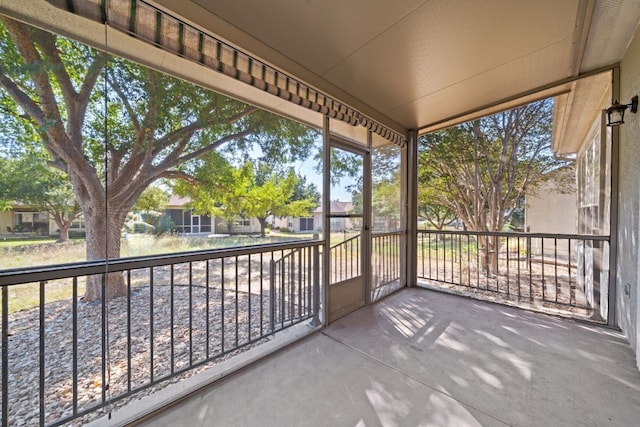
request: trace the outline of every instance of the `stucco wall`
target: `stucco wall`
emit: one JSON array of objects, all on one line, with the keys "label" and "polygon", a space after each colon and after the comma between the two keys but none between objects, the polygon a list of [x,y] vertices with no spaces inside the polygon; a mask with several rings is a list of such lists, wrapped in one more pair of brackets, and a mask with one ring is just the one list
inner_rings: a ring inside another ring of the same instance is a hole
[{"label": "stucco wall", "polygon": [[575,234],[577,229],[577,201],[575,192],[571,193],[560,193],[553,182],[548,182],[541,185],[534,194],[528,194],[526,198],[525,221],[525,230],[534,233]]},{"label": "stucco wall", "polygon": [[[617,319],[619,325],[628,338],[636,354],[637,365],[640,369],[640,328],[638,312],[640,305],[640,289],[638,272],[640,268],[639,248],[640,240],[640,113],[635,115],[628,112],[624,123],[620,128],[619,198],[618,221],[619,228],[618,237],[617,296]],[[632,96],[640,94],[640,28],[638,28],[621,64],[621,103],[629,102]],[[627,287],[631,292],[625,292]]]},{"label": "stucco wall", "polygon": [[11,211],[0,211],[0,234],[6,234],[7,232],[7,227],[9,227],[13,228],[13,212]]}]

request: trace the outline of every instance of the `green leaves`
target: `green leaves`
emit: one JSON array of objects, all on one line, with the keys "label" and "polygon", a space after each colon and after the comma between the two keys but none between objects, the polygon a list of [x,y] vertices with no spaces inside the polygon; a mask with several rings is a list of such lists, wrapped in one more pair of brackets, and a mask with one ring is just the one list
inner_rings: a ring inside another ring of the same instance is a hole
[{"label": "green leaves", "polygon": [[258,218],[263,226],[266,218],[272,215],[277,217],[292,216],[307,216],[311,210],[317,206],[319,194],[312,184],[308,184],[291,170],[282,170],[263,163],[244,162],[240,167],[234,167],[220,154],[213,152],[205,157],[194,173],[195,180],[191,182],[180,182],[173,189],[180,195],[190,197],[195,211],[201,214],[212,214],[230,222],[238,218]]},{"label": "green leaves", "polygon": [[473,230],[486,231],[501,231],[520,199],[532,184],[545,180],[548,172],[562,166],[565,162],[555,159],[550,149],[553,101],[548,99],[425,135],[420,138],[419,171],[419,201],[421,214],[434,224],[443,224],[445,219],[450,217],[452,211]]}]

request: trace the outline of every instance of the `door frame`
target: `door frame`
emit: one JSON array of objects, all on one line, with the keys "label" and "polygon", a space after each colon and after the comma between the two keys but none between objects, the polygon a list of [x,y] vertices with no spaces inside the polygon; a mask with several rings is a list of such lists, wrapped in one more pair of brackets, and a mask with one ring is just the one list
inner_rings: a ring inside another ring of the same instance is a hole
[{"label": "door frame", "polygon": [[[341,313],[338,318],[369,304],[371,300],[370,284],[371,280],[370,250],[371,238],[371,143],[372,139],[371,132],[367,132],[367,145],[353,142],[330,133],[329,128],[328,117],[325,117],[325,122],[323,138],[323,217],[324,241],[325,239],[323,262],[323,322],[325,326],[337,319],[330,319],[331,311],[329,305],[331,304],[330,283],[331,272],[329,252],[330,248],[331,228],[330,202],[331,198],[331,149],[336,148],[362,156],[363,162],[363,202],[360,257],[360,268],[362,280],[363,301],[345,313]],[[337,287],[352,281],[354,279],[349,279],[339,283]]]},{"label": "door frame", "polygon": [[[194,215],[192,211],[192,213],[190,218],[191,222],[191,233],[200,233],[201,231],[201,216],[199,215]],[[194,218],[198,219],[197,220],[197,224],[194,224]],[[197,226],[197,231],[195,231],[195,229]]]}]

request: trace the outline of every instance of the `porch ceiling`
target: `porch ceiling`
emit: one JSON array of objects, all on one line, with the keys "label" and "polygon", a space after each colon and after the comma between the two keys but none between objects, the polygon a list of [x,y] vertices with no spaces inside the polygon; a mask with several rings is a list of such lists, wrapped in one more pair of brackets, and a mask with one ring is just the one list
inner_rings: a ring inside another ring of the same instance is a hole
[{"label": "porch ceiling", "polygon": [[523,1],[503,0],[406,0],[401,2],[384,0],[335,0],[313,1],[272,0],[265,2],[250,0],[155,0],[156,4],[204,28],[365,112],[398,130],[431,128],[455,122],[457,118],[469,119],[475,113],[531,93],[542,88],[547,89],[565,80],[619,62],[640,19],[640,2],[636,0],[552,0]]}]

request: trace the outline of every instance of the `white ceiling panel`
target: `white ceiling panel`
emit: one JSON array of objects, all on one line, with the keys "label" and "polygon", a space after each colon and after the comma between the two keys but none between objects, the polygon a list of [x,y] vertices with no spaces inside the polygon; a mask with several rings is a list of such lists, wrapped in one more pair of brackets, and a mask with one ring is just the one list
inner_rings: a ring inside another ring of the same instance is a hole
[{"label": "white ceiling panel", "polygon": [[[366,107],[397,128],[425,128],[485,107],[559,83],[619,61],[640,20],[640,0],[281,0],[154,0],[156,4],[252,53],[282,70],[307,80],[309,84],[358,108]],[[217,26],[205,18],[206,13],[218,20]]]}]

